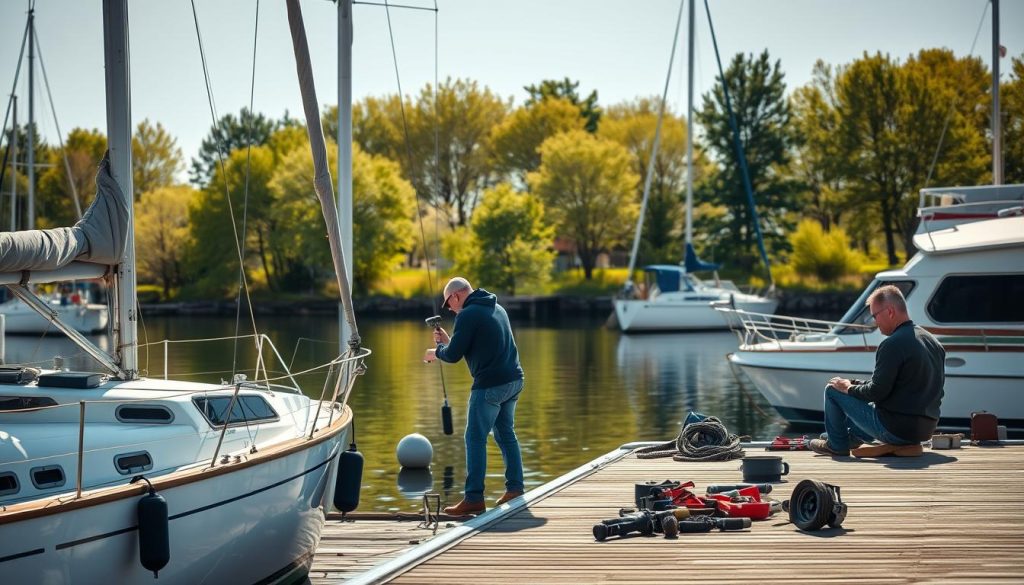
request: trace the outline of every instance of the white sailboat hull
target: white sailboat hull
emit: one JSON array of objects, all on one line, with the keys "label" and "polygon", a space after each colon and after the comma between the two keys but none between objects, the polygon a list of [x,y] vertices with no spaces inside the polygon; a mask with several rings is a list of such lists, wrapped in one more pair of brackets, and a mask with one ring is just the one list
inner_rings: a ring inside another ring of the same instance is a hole
[{"label": "white sailboat hull", "polygon": [[[109,315],[107,306],[100,304],[72,304],[62,305],[57,302],[51,301],[47,306],[55,312],[60,320],[80,333],[86,334],[104,331],[107,327]],[[0,305],[0,312],[5,318],[5,331],[9,334],[25,334],[38,335],[46,333],[58,334],[59,330],[52,324],[19,300],[12,300]]]},{"label": "white sailboat hull", "polygon": [[[351,429],[350,425],[333,437],[298,451],[254,465],[182,485],[157,490],[166,500],[169,509],[170,561],[159,573],[160,584],[239,583],[271,582],[307,570],[321,536],[325,511],[333,492],[339,447]],[[4,583],[64,584],[69,583],[154,583],[153,574],[140,565],[137,509],[138,495],[106,503],[11,523],[0,524],[0,574]]]},{"label": "white sailboat hull", "polygon": [[[665,295],[651,300],[615,299],[614,304],[617,319],[621,329],[628,332],[647,331],[718,330],[729,329],[729,325],[720,312],[716,311],[709,300],[692,301],[670,299]],[[733,300],[736,307],[750,312],[773,313],[777,306],[777,300],[754,297],[759,300]],[[722,301],[729,300],[727,295]]]}]

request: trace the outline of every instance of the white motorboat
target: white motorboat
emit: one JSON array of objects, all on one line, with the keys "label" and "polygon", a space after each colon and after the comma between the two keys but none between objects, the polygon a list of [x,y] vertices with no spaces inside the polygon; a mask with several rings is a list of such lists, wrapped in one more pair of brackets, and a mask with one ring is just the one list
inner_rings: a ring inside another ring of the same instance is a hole
[{"label": "white motorboat", "polygon": [[[841,320],[833,322],[760,314],[722,307],[740,337],[740,347],[729,359],[741,368],[773,406],[788,420],[800,423],[821,423],[823,419],[823,391],[826,381],[833,376],[868,380],[873,372],[875,350],[884,336],[872,325],[865,300],[876,287],[888,284],[899,286],[906,296],[909,313],[914,322],[935,334],[947,350],[945,392],[942,403],[940,427],[959,430],[968,429],[971,412],[986,410],[995,414],[1009,428],[1024,430],[1024,302],[1024,184],[994,188],[927,190],[921,195],[956,194],[939,207],[921,207],[922,224],[913,240],[919,251],[902,269],[879,273]],[[1001,211],[991,215],[959,211],[965,209],[998,207]],[[943,218],[938,226],[928,220],[929,216]],[[971,202],[972,195],[990,200],[985,202]]]},{"label": "white motorboat", "polygon": [[[89,334],[105,331],[109,318],[108,306],[96,303],[62,303],[59,298],[43,299],[51,311],[55,312],[61,320],[80,333]],[[42,317],[19,300],[15,299],[0,304],[0,312],[5,318],[5,331],[9,334],[29,334],[34,335],[59,332],[51,325],[49,320]]]},{"label": "white motorboat", "polygon": [[614,306],[620,328],[625,332],[701,330],[728,329],[728,323],[715,308],[716,304],[723,303],[741,310],[760,313],[774,313],[778,303],[777,299],[742,292],[730,281],[717,281],[713,284],[701,280],[681,266],[667,265],[654,265],[645,267],[646,281],[643,298],[625,298],[615,299]]},{"label": "white motorboat", "polygon": [[[689,38],[688,89],[685,251],[684,261],[679,265],[651,265],[644,268],[646,281],[642,288],[633,286],[632,278],[639,248],[641,230],[660,140],[660,132],[672,63],[671,58],[650,160],[645,182],[640,214],[635,231],[624,293],[613,301],[617,322],[622,332],[710,330],[728,330],[728,324],[715,309],[716,304],[727,303],[743,310],[772,313],[776,310],[778,302],[776,298],[740,291],[732,282],[719,280],[717,274],[718,264],[704,262],[699,259],[693,245],[693,105],[694,5],[690,3],[688,19]],[[702,281],[693,274],[699,271],[714,271],[715,285]],[[757,227],[757,236],[766,266],[768,262],[759,231]],[[756,227],[758,222],[752,196],[748,193]],[[675,41],[678,40],[679,26],[677,22]]]},{"label": "white motorboat", "polygon": [[[352,435],[353,413],[345,403],[369,350],[360,348],[336,213],[298,0],[287,3],[305,112],[315,117],[308,128],[317,168],[316,190],[322,204],[348,334],[345,353],[321,366],[325,381],[318,398],[306,396],[268,338],[261,335],[243,336],[254,343],[257,364],[253,381],[236,372],[229,381],[209,384],[139,377],[134,251],[129,224],[132,202],[127,0],[105,0],[103,12],[109,151],[97,174],[97,196],[76,227],[0,234],[0,248],[14,251],[0,257],[0,284],[72,341],[106,372],[70,372],[62,370],[11,366],[0,369],[0,583],[152,583],[154,576],[170,584],[290,582],[302,577],[309,568],[332,502],[346,512],[357,504],[361,458],[342,449]],[[31,285],[105,276],[114,283],[111,354],[80,334],[31,289]],[[345,0],[338,5],[341,47],[351,47],[351,1]],[[342,164],[342,206],[351,204],[349,171]]]}]

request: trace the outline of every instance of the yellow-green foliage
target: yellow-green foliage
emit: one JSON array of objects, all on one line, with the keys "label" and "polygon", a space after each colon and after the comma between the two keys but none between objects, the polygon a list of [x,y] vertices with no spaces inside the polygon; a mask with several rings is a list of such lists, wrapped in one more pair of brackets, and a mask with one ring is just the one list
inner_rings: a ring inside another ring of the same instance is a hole
[{"label": "yellow-green foliage", "polygon": [[835,281],[847,275],[857,274],[864,261],[863,256],[855,250],[851,249],[847,235],[843,229],[836,227],[826,233],[818,222],[804,219],[790,237],[790,241],[793,251],[790,257],[790,264],[797,274],[806,277],[812,277],[823,283]]}]

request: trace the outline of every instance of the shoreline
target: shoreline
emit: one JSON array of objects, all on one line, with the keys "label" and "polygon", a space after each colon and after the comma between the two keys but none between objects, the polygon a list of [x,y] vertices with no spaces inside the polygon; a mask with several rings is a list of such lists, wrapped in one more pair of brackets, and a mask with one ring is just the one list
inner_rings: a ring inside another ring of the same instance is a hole
[{"label": "shoreline", "polygon": [[[513,319],[536,321],[556,320],[562,317],[578,317],[607,318],[613,310],[613,296],[533,295],[499,297],[499,301]],[[776,314],[826,320],[838,320],[859,297],[860,291],[843,292],[783,292],[779,294],[780,302]],[[379,296],[356,298],[353,304],[357,315],[371,317],[419,317],[433,313],[436,301],[425,297],[406,299]],[[147,316],[187,315],[198,316],[226,316],[236,314],[236,303],[232,300],[216,301],[192,301],[157,303],[140,303],[141,312]],[[305,300],[263,300],[253,302],[253,312],[258,315],[337,315],[339,302],[333,300],[309,299]]]}]

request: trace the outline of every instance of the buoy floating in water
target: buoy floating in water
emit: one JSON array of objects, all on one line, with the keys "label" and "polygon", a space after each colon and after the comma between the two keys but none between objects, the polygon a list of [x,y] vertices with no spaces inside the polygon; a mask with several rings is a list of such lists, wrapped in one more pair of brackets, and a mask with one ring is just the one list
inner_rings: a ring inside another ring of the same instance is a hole
[{"label": "buoy floating in water", "polygon": [[429,467],[432,460],[433,449],[429,440],[424,436],[418,433],[413,433],[402,438],[399,442],[396,451],[398,462],[402,467],[412,469]]}]

